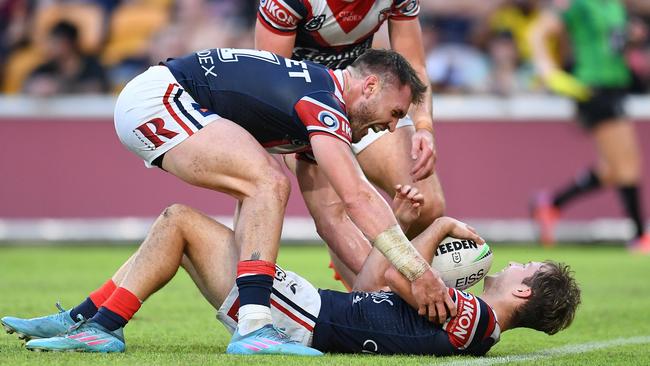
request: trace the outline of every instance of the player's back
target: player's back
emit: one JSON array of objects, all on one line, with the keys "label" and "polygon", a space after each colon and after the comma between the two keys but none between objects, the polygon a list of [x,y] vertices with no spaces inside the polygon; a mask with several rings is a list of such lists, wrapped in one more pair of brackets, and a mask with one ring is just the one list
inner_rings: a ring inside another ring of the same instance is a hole
[{"label": "player's back", "polygon": [[478,297],[450,288],[450,294],[458,309],[458,316],[450,319],[442,326],[429,321],[393,292],[368,293],[364,292],[341,293],[336,291],[320,290],[321,298],[321,310],[314,331],[313,346],[321,351],[343,353],[411,354],[443,356],[457,354],[484,355],[499,339],[500,331],[493,310]]},{"label": "player's back", "polygon": [[300,62],[284,58],[267,51],[222,48],[201,51],[179,58],[166,60],[163,64],[168,67],[181,86],[196,100],[200,107],[209,110],[233,121],[243,127],[265,146],[270,146],[281,143],[286,146],[291,146],[291,151],[298,151],[300,146],[307,146],[309,142],[307,129],[295,112],[296,103],[306,96],[313,96],[321,102],[344,113],[343,105],[333,72],[323,66],[308,62]]}]

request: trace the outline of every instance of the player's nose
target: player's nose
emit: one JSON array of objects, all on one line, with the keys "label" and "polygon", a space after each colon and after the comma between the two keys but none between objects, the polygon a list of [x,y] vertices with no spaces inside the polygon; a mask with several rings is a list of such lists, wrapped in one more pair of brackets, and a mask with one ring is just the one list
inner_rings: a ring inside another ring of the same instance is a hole
[{"label": "player's nose", "polygon": [[514,266],[521,266],[522,264],[518,262],[511,261],[508,263],[509,267]]}]

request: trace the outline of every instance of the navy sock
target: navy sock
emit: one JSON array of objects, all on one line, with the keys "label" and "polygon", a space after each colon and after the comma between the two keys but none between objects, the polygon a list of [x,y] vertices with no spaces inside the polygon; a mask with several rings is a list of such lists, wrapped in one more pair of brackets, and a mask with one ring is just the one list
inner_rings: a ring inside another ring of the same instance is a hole
[{"label": "navy sock", "polygon": [[125,326],[129,322],[121,316],[105,307],[101,307],[94,316],[93,316],[91,320],[101,325],[105,328],[110,331],[114,331]]},{"label": "navy sock", "polygon": [[635,186],[624,186],[618,187],[618,191],[622,202],[629,218],[633,221],[635,228],[635,238],[639,238],[644,234],[645,230],[640,207],[639,202],[639,191],[638,186],[634,185]]},{"label": "navy sock", "polygon": [[75,307],[71,309],[70,314],[71,318],[76,322],[80,320],[77,315],[82,315],[84,319],[89,319],[93,317],[97,313],[98,309],[88,296],[84,301]]},{"label": "navy sock", "polygon": [[592,191],[600,187],[602,183],[593,169],[589,169],[576,178],[573,182],[555,194],[553,200],[553,205],[558,208],[560,208],[570,201],[582,195]]},{"label": "navy sock", "polygon": [[252,304],[270,307],[270,296],[273,283],[273,276],[262,274],[256,274],[254,275],[248,275],[236,278],[239,294],[240,306]]}]

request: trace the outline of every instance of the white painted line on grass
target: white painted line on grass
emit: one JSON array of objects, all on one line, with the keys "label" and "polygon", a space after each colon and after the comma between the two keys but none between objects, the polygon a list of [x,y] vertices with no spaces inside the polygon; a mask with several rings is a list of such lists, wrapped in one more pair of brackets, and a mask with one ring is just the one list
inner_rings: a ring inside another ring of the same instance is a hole
[{"label": "white painted line on grass", "polygon": [[441,364],[446,366],[475,365],[484,366],[515,362],[533,361],[543,359],[558,357],[568,355],[584,353],[611,347],[639,344],[645,344],[650,343],[650,336],[640,336],[628,338],[620,338],[604,341],[570,345],[561,347],[548,349],[528,354],[494,357],[489,357],[470,359],[464,359]]}]

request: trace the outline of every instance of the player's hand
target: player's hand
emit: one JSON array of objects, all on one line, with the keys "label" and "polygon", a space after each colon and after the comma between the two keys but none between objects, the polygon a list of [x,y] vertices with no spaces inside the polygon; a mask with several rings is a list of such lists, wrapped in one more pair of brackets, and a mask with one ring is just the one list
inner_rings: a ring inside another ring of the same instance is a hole
[{"label": "player's hand", "polygon": [[485,244],[485,240],[480,236],[474,228],[469,225],[465,223],[450,217],[441,217],[435,220],[434,225],[440,225],[442,231],[448,236],[454,237],[454,238],[471,240],[475,242],[480,245]]},{"label": "player's hand", "polygon": [[548,87],[550,89],[556,93],[570,97],[580,101],[585,101],[589,99],[591,95],[591,91],[588,86],[587,86],[571,75],[559,69],[551,70],[544,78],[544,81]]},{"label": "player's hand", "polygon": [[445,322],[448,316],[452,317],[456,316],[456,306],[449,295],[448,290],[441,278],[432,269],[427,271],[420,277],[415,280],[411,283],[411,290],[416,302],[418,306],[418,314],[427,317],[430,321],[442,324]]},{"label": "player's hand", "polygon": [[417,188],[409,185],[396,185],[395,188],[396,192],[392,204],[393,211],[397,219],[403,227],[407,227],[420,216],[421,208],[424,202],[424,197]]},{"label": "player's hand", "polygon": [[417,129],[415,133],[412,137],[412,141],[411,158],[415,161],[410,173],[414,181],[418,181],[426,178],[433,174],[437,155],[435,149],[433,136],[431,132],[425,129]]}]

